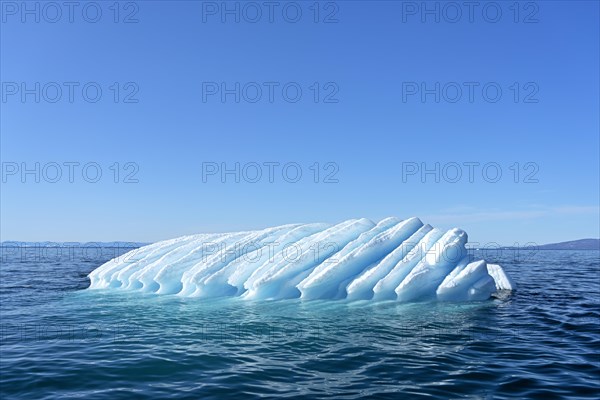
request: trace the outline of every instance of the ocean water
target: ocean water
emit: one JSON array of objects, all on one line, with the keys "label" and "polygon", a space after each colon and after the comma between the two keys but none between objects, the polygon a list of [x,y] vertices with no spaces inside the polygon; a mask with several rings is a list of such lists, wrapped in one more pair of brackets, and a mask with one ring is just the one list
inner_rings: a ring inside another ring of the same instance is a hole
[{"label": "ocean water", "polygon": [[519,291],[483,302],[465,304],[321,301],[303,302],[298,300],[249,302],[241,299],[202,300],[118,291],[88,291],[88,273],[124,249],[98,248],[87,251],[45,251],[39,248],[3,249],[0,271],[0,398],[5,399],[87,398],[96,399],[141,398],[187,398],[194,399],[302,397],[309,398],[451,398],[486,399],[521,398],[598,398],[600,394],[600,251],[490,251],[478,255],[502,265],[516,282]]}]

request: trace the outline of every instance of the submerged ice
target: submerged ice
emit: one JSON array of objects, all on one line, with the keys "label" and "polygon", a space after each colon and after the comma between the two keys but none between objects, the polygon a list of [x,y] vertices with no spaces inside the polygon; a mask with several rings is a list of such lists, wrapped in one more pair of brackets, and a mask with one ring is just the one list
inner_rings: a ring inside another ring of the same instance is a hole
[{"label": "submerged ice", "polygon": [[365,218],[348,220],[334,225],[317,223],[286,225],[254,231],[186,236],[141,247],[105,263],[90,273],[91,289],[117,288],[190,297],[208,298],[230,296],[237,296],[249,299],[329,299],[417,301],[424,300],[461,301],[486,300],[497,290],[513,290],[515,286],[501,266],[474,259],[466,252],[467,234],[458,228],[446,232],[422,223],[418,218],[402,219],[391,217],[376,223]]}]

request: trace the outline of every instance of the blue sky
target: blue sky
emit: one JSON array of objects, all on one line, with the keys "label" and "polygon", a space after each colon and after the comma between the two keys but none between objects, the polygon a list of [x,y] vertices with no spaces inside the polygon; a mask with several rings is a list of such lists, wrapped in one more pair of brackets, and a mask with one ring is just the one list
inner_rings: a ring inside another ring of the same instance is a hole
[{"label": "blue sky", "polygon": [[[277,2],[270,11],[263,3],[223,2],[163,1],[120,2],[117,10],[113,1],[82,2],[71,11],[65,6],[3,1],[0,45],[2,191],[1,196],[1,239],[31,241],[154,241],[191,233],[249,229],[294,222],[336,222],[353,217],[418,216],[437,227],[464,227],[473,243],[541,243],[600,236],[599,229],[599,59],[600,15],[598,1],[496,2],[481,2],[472,11],[459,3],[421,2],[366,1],[312,2]],[[222,167],[233,171],[239,164],[239,173],[220,174]]]}]

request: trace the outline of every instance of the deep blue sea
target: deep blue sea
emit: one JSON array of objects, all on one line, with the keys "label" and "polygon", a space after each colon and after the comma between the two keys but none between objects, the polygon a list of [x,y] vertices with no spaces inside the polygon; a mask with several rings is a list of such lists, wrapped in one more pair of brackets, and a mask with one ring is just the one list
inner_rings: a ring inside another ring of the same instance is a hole
[{"label": "deep blue sea", "polygon": [[99,399],[140,398],[240,399],[290,397],[351,399],[369,396],[374,398],[495,399],[512,398],[573,399],[600,398],[600,251],[491,251],[478,255],[502,265],[517,284],[518,290],[511,295],[470,304],[371,302],[350,303],[343,301],[302,302],[298,300],[249,302],[241,299],[203,300],[118,291],[88,291],[88,273],[125,249],[102,248],[91,251],[43,251],[39,248],[3,249],[0,273],[0,398],[35,399],[72,398]]}]

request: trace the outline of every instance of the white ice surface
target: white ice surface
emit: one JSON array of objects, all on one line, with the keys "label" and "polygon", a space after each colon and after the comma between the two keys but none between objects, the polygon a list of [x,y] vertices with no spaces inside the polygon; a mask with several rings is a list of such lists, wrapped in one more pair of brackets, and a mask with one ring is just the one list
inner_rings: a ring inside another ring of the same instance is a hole
[{"label": "white ice surface", "polygon": [[500,265],[494,264],[487,264],[487,271],[489,275],[493,278],[497,290],[508,290],[510,291],[515,290],[516,286],[510,277],[505,272]]},{"label": "white ice surface", "polygon": [[417,218],[402,219],[391,217],[376,223],[364,218],[350,220],[334,225],[317,223],[286,225],[255,231],[193,235],[155,243],[129,252],[105,263],[90,273],[90,289],[137,290],[159,294],[206,298],[229,296],[238,296],[248,299],[284,299],[288,298],[323,299],[418,301],[422,300],[459,301],[485,300],[498,290],[515,290],[515,284],[500,266],[473,259],[466,252],[467,234],[458,228],[445,232],[424,224]]}]

